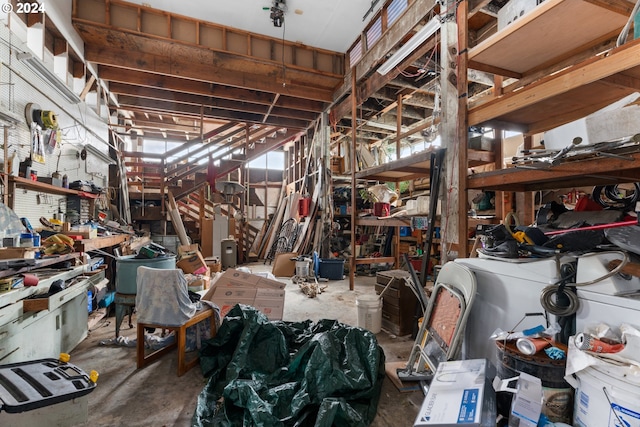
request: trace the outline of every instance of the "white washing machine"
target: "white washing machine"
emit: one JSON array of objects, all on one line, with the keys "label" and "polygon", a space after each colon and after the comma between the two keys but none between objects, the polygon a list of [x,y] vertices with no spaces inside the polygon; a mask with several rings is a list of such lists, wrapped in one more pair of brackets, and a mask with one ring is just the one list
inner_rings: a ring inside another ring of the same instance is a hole
[{"label": "white washing machine", "polygon": [[[576,331],[582,331],[586,326],[599,323],[605,323],[617,330],[618,326],[622,323],[627,323],[640,330],[640,277],[617,274],[590,285],[577,287],[580,306],[576,314]],[[611,261],[620,260],[622,256],[616,253],[607,252],[578,258],[576,282],[578,284],[592,281],[604,276],[610,271],[607,266]]]},{"label": "white washing machine", "polygon": [[[540,302],[541,291],[548,285],[556,283],[560,280],[559,265],[576,259],[566,255],[558,262],[554,257],[520,262],[482,258],[463,258],[454,260],[468,267],[475,273],[478,293],[467,322],[463,347],[463,357],[468,358],[487,358],[496,364],[495,343],[488,338],[498,328],[505,330],[522,330],[546,323],[545,319],[538,316],[529,316],[516,327],[526,313],[540,313],[545,312]],[[590,285],[578,287],[579,308],[576,314],[576,331],[582,331],[588,325],[603,322],[616,329],[621,323],[628,323],[640,330],[640,278],[616,275]],[[607,265],[610,261],[622,258],[619,254],[607,252],[578,257],[576,283],[590,282],[607,274]],[[555,316],[548,316],[551,322],[555,321]]]},{"label": "white washing machine", "polygon": [[[547,324],[543,316],[528,316],[522,320],[526,313],[544,313],[540,300],[540,293],[546,287],[557,282],[560,278],[558,261],[548,258],[522,261],[489,259],[485,258],[461,258],[454,261],[468,267],[475,273],[477,284],[477,296],[467,321],[463,346],[463,358],[487,358],[497,366],[496,349],[494,341],[489,338],[496,329],[509,330],[521,330]],[[549,321],[554,322],[554,317],[550,316]]]}]

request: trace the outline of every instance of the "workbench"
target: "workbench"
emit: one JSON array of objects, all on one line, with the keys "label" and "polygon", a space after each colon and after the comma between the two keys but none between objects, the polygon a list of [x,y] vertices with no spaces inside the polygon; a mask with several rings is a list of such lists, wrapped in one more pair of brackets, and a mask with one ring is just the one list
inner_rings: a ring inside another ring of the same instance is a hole
[{"label": "workbench", "polygon": [[[87,265],[82,265],[65,268],[50,268],[45,266],[75,258],[74,253],[69,256],[61,256],[55,260],[45,259],[36,266],[29,269],[31,274],[38,276],[39,280],[37,286],[19,288],[0,294],[0,364],[12,363],[43,358],[57,357],[62,352],[69,352],[74,348],[87,336],[88,324],[88,290],[94,285],[104,280],[104,271],[88,276]],[[52,283],[59,279],[65,281],[68,287],[48,297],[47,292]],[[34,300],[26,300],[29,304],[25,304],[25,298],[39,294],[37,309],[28,311]],[[10,275],[5,271],[0,271],[1,274]]]}]

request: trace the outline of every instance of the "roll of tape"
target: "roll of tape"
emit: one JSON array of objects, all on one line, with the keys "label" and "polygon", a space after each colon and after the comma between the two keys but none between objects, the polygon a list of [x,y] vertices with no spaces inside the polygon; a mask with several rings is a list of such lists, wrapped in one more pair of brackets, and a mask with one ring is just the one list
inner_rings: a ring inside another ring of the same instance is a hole
[{"label": "roll of tape", "polygon": [[57,127],[57,117],[53,111],[46,110],[42,110],[41,113],[41,119],[44,127],[50,129],[58,128]]},{"label": "roll of tape", "polygon": [[24,286],[37,286],[39,282],[39,278],[36,275],[32,274],[24,274]]}]

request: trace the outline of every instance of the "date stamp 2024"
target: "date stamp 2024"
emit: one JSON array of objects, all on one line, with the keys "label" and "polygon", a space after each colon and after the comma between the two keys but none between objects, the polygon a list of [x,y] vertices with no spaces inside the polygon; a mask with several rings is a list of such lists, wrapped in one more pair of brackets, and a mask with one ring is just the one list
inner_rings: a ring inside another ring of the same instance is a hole
[{"label": "date stamp 2024", "polygon": [[44,3],[40,3],[35,1],[27,2],[17,1],[15,6],[9,1],[0,5],[0,10],[5,13],[14,12],[20,14],[39,14],[45,12],[45,8]]}]

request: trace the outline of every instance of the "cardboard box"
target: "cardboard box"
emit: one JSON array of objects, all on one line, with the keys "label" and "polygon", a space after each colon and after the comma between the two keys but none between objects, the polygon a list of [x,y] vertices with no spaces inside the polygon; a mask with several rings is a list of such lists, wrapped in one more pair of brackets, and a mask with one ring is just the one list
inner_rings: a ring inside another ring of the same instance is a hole
[{"label": "cardboard box", "polygon": [[276,254],[274,261],[272,270],[272,274],[277,277],[291,277],[295,275],[296,265],[296,261],[290,259],[295,258],[299,255],[294,252],[288,252],[286,253],[282,253]]},{"label": "cardboard box", "polygon": [[197,252],[187,255],[183,256],[176,264],[177,267],[183,270],[184,273],[199,274],[204,274],[207,270],[207,265],[202,255],[199,251],[195,251]]},{"label": "cardboard box", "polygon": [[272,280],[259,275],[243,272],[235,269],[229,268],[221,275],[215,283],[214,289],[218,286],[235,286],[239,287],[262,288],[284,290],[286,284],[276,280]]},{"label": "cardboard box", "polygon": [[496,417],[495,396],[487,378],[487,359],[471,359],[459,361],[441,362],[437,369],[414,424],[414,427],[452,427],[456,426],[479,427],[494,425]]},{"label": "cardboard box", "polygon": [[179,245],[177,249],[178,255],[181,256],[186,255],[190,255],[200,251],[199,245],[197,244],[192,244],[188,245]]},{"label": "cardboard box", "polygon": [[16,259],[20,258],[25,259],[35,259],[38,249],[33,247],[29,248],[25,247],[8,247],[6,248],[0,248],[0,259]]},{"label": "cardboard box", "polygon": [[216,303],[220,307],[223,318],[235,304],[243,304],[252,306],[264,313],[269,320],[281,320],[283,314],[285,294],[285,283],[257,275],[246,273],[233,269],[227,269],[218,279],[202,298]]}]

